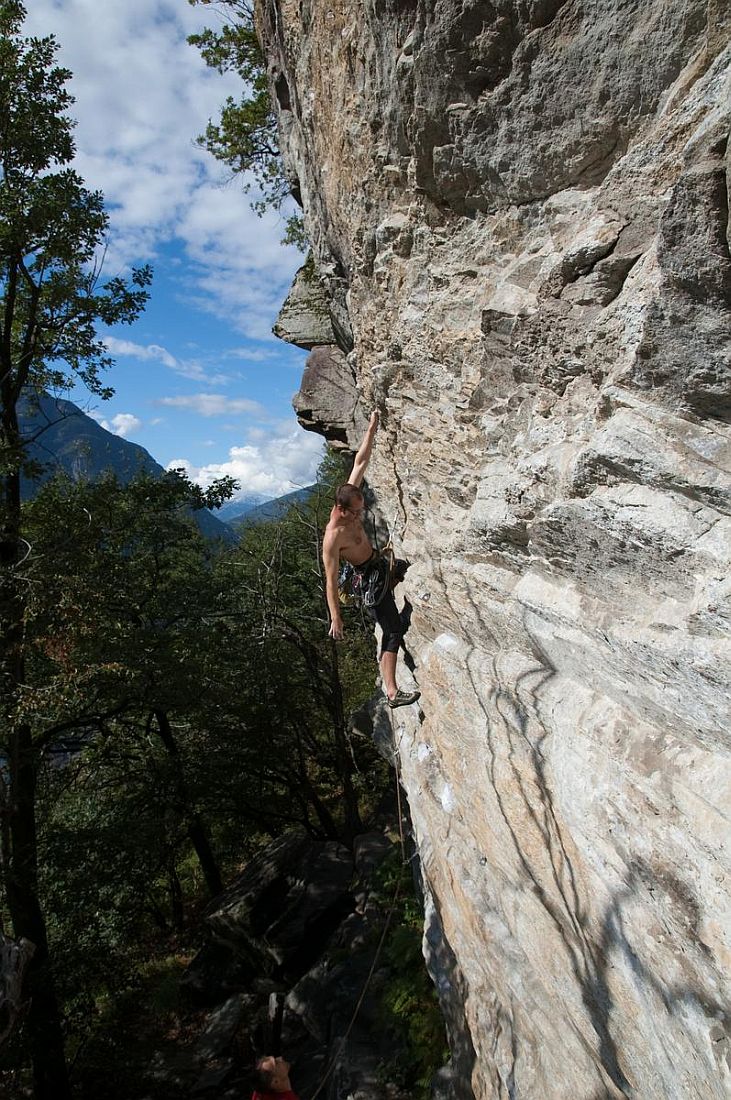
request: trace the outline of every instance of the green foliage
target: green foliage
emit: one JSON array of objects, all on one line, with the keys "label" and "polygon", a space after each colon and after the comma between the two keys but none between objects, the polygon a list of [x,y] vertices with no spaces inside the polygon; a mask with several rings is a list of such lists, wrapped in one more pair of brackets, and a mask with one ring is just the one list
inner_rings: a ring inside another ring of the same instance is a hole
[{"label": "green foliage", "polygon": [[[117,1065],[116,1048],[144,1064],[144,1046],[130,1045],[141,1012],[152,1032],[156,1010],[174,1014],[177,962],[167,976],[151,972],[149,958],[177,957],[182,922],[205,902],[206,878],[189,827],[200,821],[224,876],[236,871],[262,842],[296,822],[317,836],[349,836],[348,798],[362,816],[378,800],[389,773],[368,739],[351,740],[344,719],[373,691],[373,631],[355,616],[347,643],[337,646],[328,638],[319,551],[334,486],[347,476],[341,459],[329,454],[321,467],[319,493],[278,521],[252,529],[235,549],[214,547],[201,538],[189,510],[222,498],[231,486],[217,485],[203,495],[175,472],[159,480],[144,473],[125,486],[109,475],[92,484],[53,479],[24,508],[24,529],[33,550],[20,571],[26,598],[26,681],[18,715],[32,723],[34,740],[50,752],[38,780],[39,884],[70,1051],[78,1050],[76,1070],[83,1096],[100,1086],[106,1064]],[[137,1088],[135,1073],[119,1067],[119,1100]],[[56,748],[70,736],[72,757],[59,767]],[[8,1048],[0,1064],[14,1061]]]},{"label": "green foliage", "polygon": [[212,552],[191,518],[190,510],[220,497],[227,487],[218,483],[205,494],[175,472],[159,479],[144,473],[123,487],[112,474],[90,484],[79,484],[60,477],[46,484],[25,508],[26,533],[33,549],[23,573],[27,587],[28,659],[30,679],[20,714],[35,726],[36,738],[47,741],[64,721],[97,723],[135,705],[166,709],[170,701],[200,695],[197,682],[198,648],[210,626],[204,615],[212,602],[211,573]]},{"label": "green foliage", "polygon": [[143,980],[150,983],[150,993],[149,1002],[152,1010],[155,1014],[165,1016],[175,1011],[179,1005],[179,991],[180,981],[189,960],[175,955],[171,955],[160,958],[154,958],[146,961],[140,969],[140,974]]},{"label": "green foliage", "polygon": [[[28,443],[19,426],[18,403],[28,394],[67,388],[78,378],[93,392],[106,398],[112,391],[102,383],[102,372],[111,362],[97,326],[132,322],[147,302],[151,271],[145,266],[102,283],[97,259],[108,224],[101,193],[89,191],[70,165],[74,155],[73,124],[66,113],[73,101],[65,86],[71,73],[55,64],[57,45],[53,37],[29,38],[21,36],[26,9],[18,0],[0,0],[0,696],[0,744],[7,763],[0,772],[0,848],[5,902],[15,936],[27,938],[37,946],[30,970],[34,993],[29,1003],[27,1031],[37,1096],[46,1099],[52,1082],[54,1100],[70,1098],[62,1027],[47,948],[47,924],[38,894],[37,857],[37,784],[46,735],[63,714],[77,716],[80,708],[98,709],[94,696],[103,681],[96,668],[90,692],[79,670],[60,680],[57,697],[30,667],[51,666],[54,640],[30,653],[28,646],[34,596],[34,548],[22,526],[20,476]],[[39,712],[30,704],[33,698],[42,706]]]},{"label": "green foliage", "polygon": [[[292,191],[291,181],[287,178],[279,148],[276,118],[269,95],[265,58],[255,32],[252,5],[246,0],[188,0],[191,5],[202,4],[214,7],[231,22],[225,22],[220,30],[207,29],[189,37],[188,41],[199,49],[206,63],[220,73],[236,72],[246,87],[238,101],[228,96],[217,122],[210,121],[197,143],[243,178],[244,191],[251,191],[253,185],[245,176],[250,175],[262,197],[252,202],[252,208],[261,216],[269,209],[281,212]],[[306,252],[307,244],[302,217],[296,214],[286,217],[284,242]]]},{"label": "green foliage", "polygon": [[177,1037],[182,1008],[179,995],[180,980],[190,959],[188,954],[168,953],[163,945],[145,943],[146,958],[139,961],[131,980],[111,993],[98,996],[95,1003],[94,1027],[72,1043],[76,1059],[74,1075],[78,1100],[127,1100],[131,1097],[171,1096],[169,1087],[158,1090],[150,1079],[149,1067],[167,1039]]},{"label": "green foliage", "polygon": [[108,769],[94,770],[95,754],[90,752],[74,764],[74,782],[70,785],[68,776],[54,768],[45,778],[40,833],[41,888],[49,915],[49,929],[58,989],[65,1006],[66,1025],[72,1035],[89,1033],[104,1001],[134,983],[143,947],[137,936],[145,924],[146,905],[157,873],[156,858],[160,840],[155,827],[154,808],[147,805],[131,782],[110,797]]},{"label": "green foliage", "polygon": [[[39,893],[45,911],[58,993],[63,1004],[67,1042],[85,1041],[107,1025],[106,1003],[139,983],[139,967],[151,943],[183,921],[185,903],[178,868],[191,856],[194,824],[206,840],[193,776],[211,783],[210,770],[197,767],[196,754],[213,759],[205,729],[184,736],[193,716],[205,706],[206,686],[201,679],[201,648],[214,663],[216,629],[213,548],[201,538],[190,509],[218,500],[228,487],[219,485],[203,495],[177,474],[158,479],[143,474],[125,487],[111,476],[89,485],[60,479],[47,483],[25,509],[25,531],[32,549],[19,574],[26,591],[25,639],[26,679],[15,718],[30,725],[36,745],[48,751],[48,765],[40,768],[37,794]],[[66,736],[72,737],[72,761],[57,767],[58,749]],[[199,894],[204,891],[205,874],[198,874]]]},{"label": "green foliage", "polygon": [[[236,871],[265,840],[297,822],[316,836],[350,837],[390,783],[390,772],[369,741],[351,738],[346,716],[371,693],[375,668],[371,625],[351,615],[344,645],[330,640],[319,552],[334,490],[348,475],[341,456],[328,452],[318,474],[319,489],[305,505],[296,505],[281,520],[251,529],[235,549],[213,547],[201,538],[190,509],[222,499],[232,487],[221,483],[202,495],[179,473],[156,479],[143,474],[125,486],[110,476],[93,483],[48,482],[25,508],[25,529],[33,551],[25,564],[27,680],[21,705],[38,744],[53,748],[65,734],[75,738],[71,759],[59,767],[53,754],[39,773],[38,853],[41,901],[48,913],[48,933],[79,1097],[119,1099],[151,1091],[144,1071],[164,1034],[180,1034],[179,977],[192,948],[184,923],[205,903],[206,877],[190,823],[202,823],[224,876]],[[404,1053],[386,1074],[419,1097],[442,1059],[444,1043],[436,1002],[420,959],[421,913],[417,896],[402,893],[384,952],[391,978],[384,986],[381,1023]],[[384,909],[403,870],[398,859],[381,876]],[[22,1067],[22,1052],[11,1046],[2,1052],[1,1065]]]},{"label": "green foliage", "polygon": [[296,248],[301,252],[306,253],[310,246],[310,242],[306,232],[304,220],[300,215],[295,214],[287,217],[285,221],[285,232],[281,243],[285,245],[290,245]]},{"label": "green foliage", "polygon": [[[321,467],[319,489],[306,505],[295,506],[280,521],[247,529],[238,548],[219,563],[228,578],[224,618],[237,629],[228,628],[226,652],[231,664],[223,679],[236,682],[237,720],[229,705],[221,711],[222,731],[238,769],[252,777],[244,813],[273,836],[287,823],[297,823],[318,836],[346,835],[357,816],[356,803],[381,767],[372,745],[353,741],[347,730],[347,716],[372,693],[374,668],[372,627],[355,616],[350,620],[347,644],[340,648],[328,637],[328,619],[319,551],[332,500],[332,481],[343,480],[342,462],[331,457]],[[232,744],[226,730],[240,728],[243,721],[247,734]]]}]

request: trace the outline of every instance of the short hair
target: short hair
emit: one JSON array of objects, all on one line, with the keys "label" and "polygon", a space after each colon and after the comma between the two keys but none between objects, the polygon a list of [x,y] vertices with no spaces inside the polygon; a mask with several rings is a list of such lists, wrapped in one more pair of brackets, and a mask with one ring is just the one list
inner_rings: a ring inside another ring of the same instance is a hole
[{"label": "short hair", "polygon": [[349,509],[356,500],[362,501],[364,498],[362,490],[358,487],[350,483],[346,483],[337,488],[335,499],[337,505],[344,509]]},{"label": "short hair", "polygon": [[252,1076],[253,1085],[256,1090],[266,1092],[271,1089],[275,1071],[270,1069],[264,1069],[262,1064],[270,1058],[270,1054],[257,1058]]}]

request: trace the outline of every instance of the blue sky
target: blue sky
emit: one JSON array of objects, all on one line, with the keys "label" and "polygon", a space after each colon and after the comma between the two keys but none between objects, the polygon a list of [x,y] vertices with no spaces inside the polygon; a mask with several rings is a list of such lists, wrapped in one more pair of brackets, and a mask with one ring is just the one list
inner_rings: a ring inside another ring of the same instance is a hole
[{"label": "blue sky", "polygon": [[290,399],[298,388],[306,354],[275,339],[270,330],[302,255],[280,245],[284,227],[277,216],[256,217],[238,180],[194,143],[228,94],[240,94],[238,78],[208,70],[186,36],[221,17],[212,5],[191,7],[186,0],[31,0],[26,33],[56,35],[60,45],[59,61],[74,72],[70,87],[77,100],[70,113],[76,119],[77,167],[90,188],[103,190],[112,222],[103,273],[110,276],[147,261],[154,266],[152,297],[145,314],[134,324],[108,333],[110,352],[117,361],[107,377],[116,395],[103,404],[77,389],[70,396],[112,431],[146,447],[162,465],[183,465],[201,485],[224,473],[239,478],[242,492],[274,496],[311,482],[322,451],[322,440],[298,427]]}]

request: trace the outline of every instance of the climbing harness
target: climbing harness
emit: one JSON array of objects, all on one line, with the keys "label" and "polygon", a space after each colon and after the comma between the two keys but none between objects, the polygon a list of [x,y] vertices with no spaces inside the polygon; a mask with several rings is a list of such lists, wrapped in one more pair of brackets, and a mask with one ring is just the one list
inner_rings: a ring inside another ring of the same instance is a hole
[{"label": "climbing harness", "polygon": [[389,547],[382,551],[375,551],[368,561],[357,567],[348,562],[343,563],[338,578],[338,594],[340,603],[346,606],[361,606],[367,610],[378,606],[392,587],[395,574],[395,558],[392,549]]},{"label": "climbing harness", "polygon": [[362,588],[362,603],[366,610],[378,607],[392,587],[392,581],[395,559],[393,551],[389,546],[382,551],[378,552],[370,559]]}]

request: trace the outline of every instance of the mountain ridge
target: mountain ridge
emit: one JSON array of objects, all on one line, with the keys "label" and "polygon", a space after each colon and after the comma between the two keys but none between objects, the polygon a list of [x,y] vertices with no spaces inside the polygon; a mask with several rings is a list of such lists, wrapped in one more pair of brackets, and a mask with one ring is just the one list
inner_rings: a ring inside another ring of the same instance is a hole
[{"label": "mountain ridge", "polygon": [[[62,471],[75,480],[94,480],[109,471],[115,473],[124,484],[143,471],[161,477],[166,471],[145,448],[110,432],[71,401],[57,396],[34,393],[25,397],[19,407],[20,431],[26,442],[26,456],[35,469],[21,474],[21,493],[24,499],[32,497],[37,487]],[[233,542],[236,537],[231,527],[207,509],[192,512],[198,527],[207,538]]]}]

